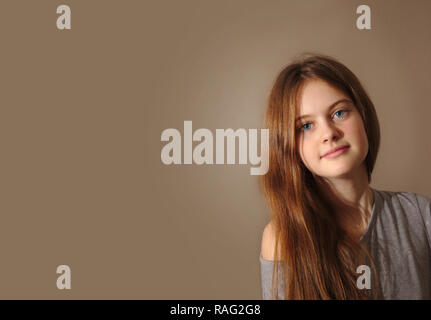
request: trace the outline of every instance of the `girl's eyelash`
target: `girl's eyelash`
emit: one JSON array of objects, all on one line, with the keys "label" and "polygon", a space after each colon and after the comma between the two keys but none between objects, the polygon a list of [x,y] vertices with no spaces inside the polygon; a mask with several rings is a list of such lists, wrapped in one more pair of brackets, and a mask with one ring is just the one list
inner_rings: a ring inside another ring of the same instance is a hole
[{"label": "girl's eyelash", "polygon": [[306,123],[302,125],[297,128],[298,131],[306,131],[308,130],[304,130],[304,126],[305,126],[311,123]]},{"label": "girl's eyelash", "polygon": [[[340,118],[344,116],[346,116],[344,115],[350,111],[346,109],[340,109],[333,113],[333,115],[337,114],[339,112],[344,112],[343,115],[340,116]],[[308,130],[304,130],[304,126],[305,126],[309,124],[312,124],[308,122],[309,123],[306,123],[299,127],[298,130],[302,131],[306,131]]]},{"label": "girl's eyelash", "polygon": [[[334,115],[339,112],[344,112],[343,115],[343,116],[349,111],[345,109],[339,109],[341,110],[336,110],[338,111],[334,112]],[[341,115],[340,117],[342,117]]]}]

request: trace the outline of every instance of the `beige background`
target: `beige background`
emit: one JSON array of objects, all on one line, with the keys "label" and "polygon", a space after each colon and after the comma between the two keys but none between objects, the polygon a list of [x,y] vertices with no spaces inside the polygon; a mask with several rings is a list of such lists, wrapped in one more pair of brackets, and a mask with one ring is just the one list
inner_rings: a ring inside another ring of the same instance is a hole
[{"label": "beige background", "polygon": [[[382,144],[371,186],[384,190],[416,192],[431,197],[430,107],[431,1],[204,1],[200,0],[166,1],[60,1],[6,0],[0,2],[0,104],[1,108],[0,235],[0,298],[109,299],[261,299],[259,257],[261,233],[269,217],[265,203],[257,188],[257,178],[249,175],[249,165],[165,166],[160,161],[161,133],[166,128],[183,129],[183,120],[193,120],[193,128],[261,128],[266,98],[277,72],[295,55],[303,51],[317,51],[338,58],[357,74],[375,103],[381,124]],[[56,6],[69,3],[72,10],[72,31],[56,30]],[[70,265],[72,272],[72,290],[63,292],[56,288],[56,267],[61,264]],[[372,30],[356,30],[356,6],[366,3],[371,6]]]}]

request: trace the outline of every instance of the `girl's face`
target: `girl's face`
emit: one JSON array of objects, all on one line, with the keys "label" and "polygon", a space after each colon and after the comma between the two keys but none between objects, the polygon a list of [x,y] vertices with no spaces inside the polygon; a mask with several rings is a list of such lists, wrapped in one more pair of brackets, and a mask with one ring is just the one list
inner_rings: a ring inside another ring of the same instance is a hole
[{"label": "girl's face", "polygon": [[[364,161],[368,152],[368,142],[362,119],[359,113],[350,98],[341,91],[322,80],[312,80],[306,82],[301,90],[296,113],[296,129],[298,150],[303,164],[314,174],[327,179],[349,177],[360,167],[365,166]],[[347,146],[344,150],[325,156],[331,150],[341,146]]]}]

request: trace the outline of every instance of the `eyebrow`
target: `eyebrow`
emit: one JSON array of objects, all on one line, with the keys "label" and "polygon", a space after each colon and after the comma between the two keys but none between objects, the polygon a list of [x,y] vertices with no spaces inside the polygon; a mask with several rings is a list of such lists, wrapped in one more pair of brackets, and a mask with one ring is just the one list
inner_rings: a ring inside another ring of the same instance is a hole
[{"label": "eyebrow", "polygon": [[[341,99],[333,103],[328,107],[327,106],[327,110],[329,110],[333,108],[340,103],[345,102],[351,103],[353,102],[349,99]],[[302,119],[308,117],[310,117],[310,115],[303,115],[301,116],[296,118],[295,121],[296,122],[297,122]]]}]

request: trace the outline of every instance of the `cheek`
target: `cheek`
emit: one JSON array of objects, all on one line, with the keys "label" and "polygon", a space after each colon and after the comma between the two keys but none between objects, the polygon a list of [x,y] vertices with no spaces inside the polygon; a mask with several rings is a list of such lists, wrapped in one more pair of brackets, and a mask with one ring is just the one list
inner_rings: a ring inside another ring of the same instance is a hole
[{"label": "cheek", "polygon": [[296,140],[296,147],[297,153],[302,161],[304,161],[304,142],[302,137]]},{"label": "cheek", "polygon": [[306,145],[306,141],[304,141],[304,137],[303,136],[299,136],[296,142],[297,149],[297,153],[299,156],[302,162],[306,163],[306,150],[305,152]]},{"label": "cheek", "polygon": [[356,118],[351,121],[347,122],[343,128],[344,133],[348,141],[349,142],[353,143],[358,150],[367,149],[368,149],[368,142],[365,130],[361,119]]},{"label": "cheek", "polygon": [[316,150],[318,150],[317,146],[313,143],[312,139],[307,139],[307,138],[303,136],[297,144],[298,148],[298,153],[303,163],[309,168],[310,165],[318,160],[319,156],[316,152]]}]

